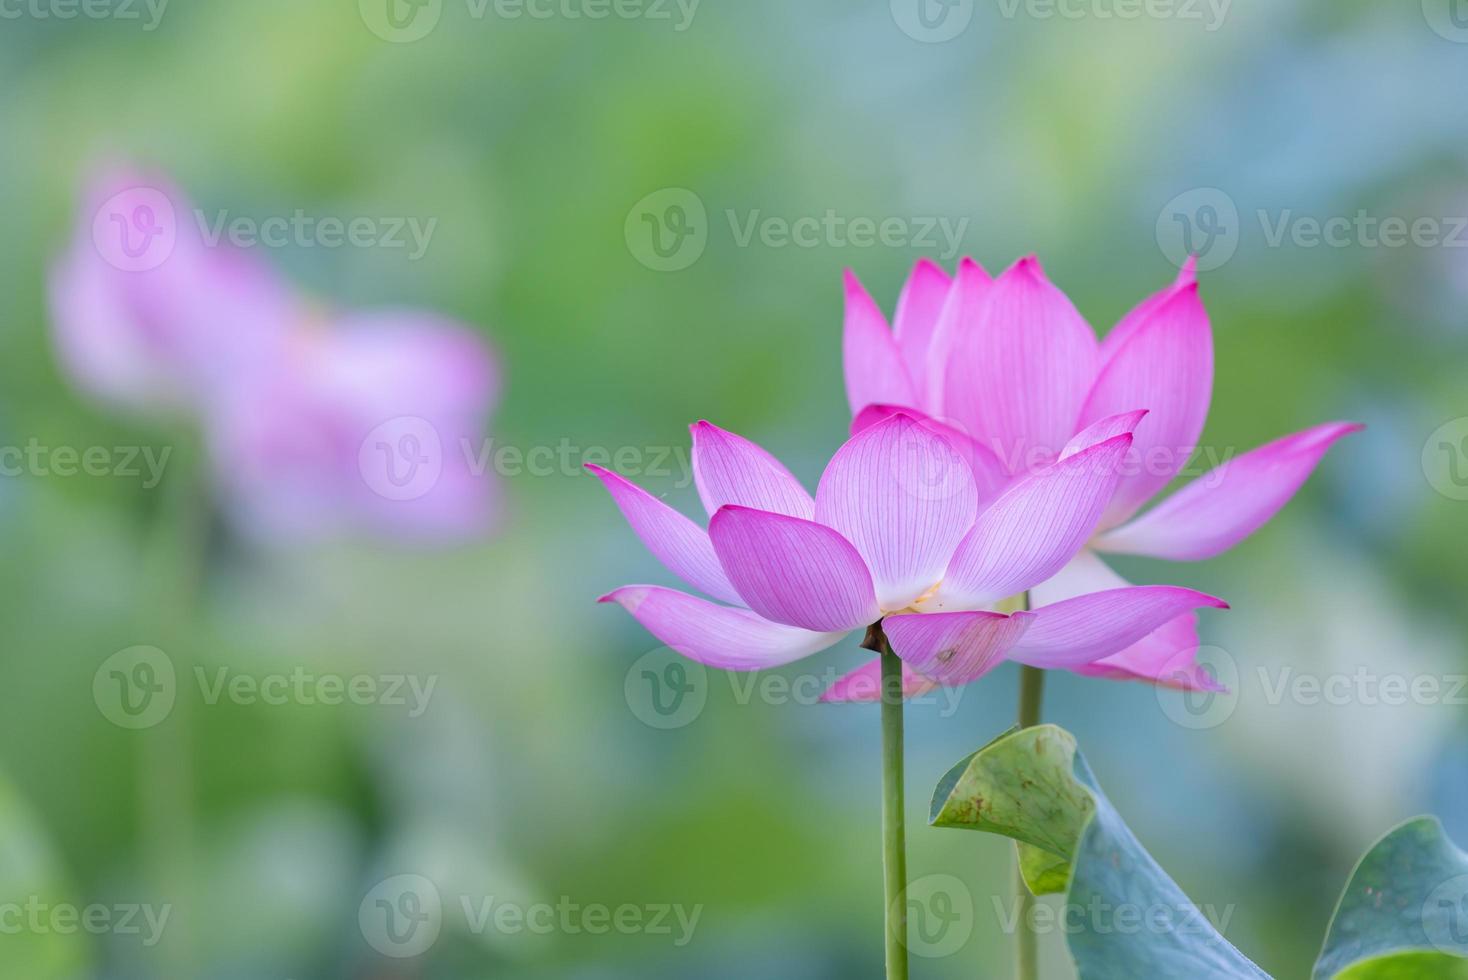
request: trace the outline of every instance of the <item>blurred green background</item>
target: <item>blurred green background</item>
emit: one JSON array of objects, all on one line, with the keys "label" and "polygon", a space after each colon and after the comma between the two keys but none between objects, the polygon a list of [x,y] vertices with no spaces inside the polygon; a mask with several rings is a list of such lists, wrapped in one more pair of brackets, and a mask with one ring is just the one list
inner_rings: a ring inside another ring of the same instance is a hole
[{"label": "blurred green background", "polygon": [[[71,234],[81,178],[92,160],[120,155],[168,170],[209,213],[436,219],[429,249],[262,247],[268,262],[326,302],[428,306],[477,325],[501,355],[507,388],[487,433],[497,447],[554,447],[568,465],[502,475],[507,514],[497,537],[433,551],[372,542],[252,544],[217,521],[192,601],[153,531],[170,482],[22,474],[1,479],[0,973],[31,978],[878,977],[881,959],[876,709],[809,704],[819,687],[753,689],[722,674],[695,675],[700,707],[670,722],[652,710],[642,681],[657,641],[595,596],[627,581],[670,583],[579,464],[600,454],[692,515],[699,508],[684,463],[688,422],[705,417],[763,443],[812,485],[848,422],[840,371],[840,269],[852,266],[888,309],[913,259],[957,257],[924,227],[941,216],[992,272],[1031,250],[1099,330],[1174,275],[1180,212],[1220,236],[1202,279],[1219,362],[1207,446],[1233,453],[1331,418],[1364,420],[1272,526],[1207,565],[1121,564],[1134,580],[1175,582],[1226,596],[1234,611],[1204,618],[1208,657],[1237,666],[1236,694],[1197,728],[1176,694],[1052,674],[1045,715],[1076,732],[1098,776],[1142,840],[1194,899],[1226,915],[1225,934],[1277,976],[1305,976],[1355,856],[1399,819],[1431,809],[1468,843],[1468,694],[1450,680],[1465,673],[1466,462],[1439,444],[1468,436],[1468,248],[1419,242],[1392,247],[1352,230],[1342,242],[1314,244],[1299,218],[1431,218],[1462,247],[1468,204],[1468,13],[1440,4],[1273,0],[1125,18],[1106,0],[1063,6],[966,0],[923,22],[904,0],[710,0],[688,7],[564,0],[534,8],[440,0],[385,21],[384,0],[268,0],[103,6],[65,20],[66,0],[25,0],[0,18],[0,445],[163,446],[172,436],[94,407],[56,369],[44,300],[45,271]],[[910,873],[958,877],[969,913],[913,964],[916,977],[1006,976],[1010,847],[1002,840],[925,828],[928,790],[948,766],[1010,724],[1017,676],[1007,667],[961,695],[909,710]],[[436,678],[429,706],[209,703],[186,682],[168,719],[143,731],[113,725],[93,701],[92,679],[108,656],[141,643],[211,672]],[[399,958],[368,921],[406,874],[432,882],[438,937],[419,955]],[[1352,676],[1445,678],[1431,704],[1271,696],[1283,678]],[[744,229],[826,214],[899,228],[893,242],[865,245],[824,229],[802,244]],[[692,245],[663,262],[641,217],[694,201]],[[860,662],[854,640],[778,673],[825,679]],[[93,932],[20,914],[36,906],[99,911]],[[1046,976],[1069,976],[1062,935],[1047,935]],[[596,925],[626,905],[644,925]]]}]

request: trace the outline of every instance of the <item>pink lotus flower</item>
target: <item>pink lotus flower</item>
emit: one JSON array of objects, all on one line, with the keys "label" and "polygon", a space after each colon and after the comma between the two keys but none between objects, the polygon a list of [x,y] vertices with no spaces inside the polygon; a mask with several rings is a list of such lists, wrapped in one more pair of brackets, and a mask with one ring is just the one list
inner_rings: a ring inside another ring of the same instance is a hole
[{"label": "pink lotus flower", "polygon": [[1154,586],[1114,589],[1008,615],[991,610],[994,603],[1053,577],[1082,547],[1121,480],[1119,466],[1132,440],[1125,421],[1097,426],[1063,457],[1016,480],[995,498],[982,498],[963,442],[939,425],[898,411],[858,431],[830,460],[813,498],[776,458],[749,441],[702,421],[692,427],[694,480],[710,519],[707,530],[616,474],[591,465],[640,539],[671,571],[714,601],[656,585],[627,585],[601,598],[619,603],[665,644],[699,663],[735,671],[776,667],[806,657],[879,620],[915,684],[972,682],[1006,659],[1039,666],[1076,667],[1120,651],[1184,611],[1224,603],[1188,589]]},{"label": "pink lotus flower", "polygon": [[484,531],[494,516],[497,495],[493,477],[476,466],[478,436],[497,396],[497,365],[485,344],[471,330],[437,315],[415,311],[353,312],[326,317],[252,254],[205,241],[188,200],[165,178],[118,169],[95,180],[73,240],[49,279],[53,332],[61,363],[77,387],[105,403],[146,414],[180,415],[205,435],[219,497],[240,528],[274,539],[362,530],[440,537]]},{"label": "pink lotus flower", "polygon": [[239,523],[253,533],[276,539],[367,531],[419,538],[452,538],[489,529],[497,514],[498,494],[493,475],[477,465],[478,438],[498,392],[497,367],[480,339],[461,325],[432,314],[409,311],[354,313],[321,327],[298,326],[270,370],[258,373],[212,400],[205,423],[220,494]]},{"label": "pink lotus flower", "polygon": [[254,256],[224,245],[209,248],[193,219],[193,205],[166,177],[120,168],[98,174],[87,189],[72,241],[50,273],[49,294],[54,341],[61,366],[79,389],[107,405],[145,414],[198,411],[222,386],[271,362],[289,326],[303,315],[299,299]]},{"label": "pink lotus flower", "polygon": [[[1137,518],[1139,509],[1173,479],[1193,452],[1206,420],[1212,385],[1213,358],[1210,322],[1198,295],[1194,263],[1189,262],[1174,284],[1139,304],[1101,342],[1064,294],[1047,280],[1037,260],[1028,256],[993,280],[977,262],[964,258],[953,279],[928,260],[918,262],[898,301],[892,328],[853,274],[847,273],[844,357],[847,388],[856,429],[900,406],[939,418],[969,445],[977,480],[997,489],[1008,485],[1060,455],[1075,433],[1124,412],[1144,408],[1119,478],[1088,545],[1053,576],[1030,587],[1032,600],[1043,605],[1129,585],[1105,564],[1098,552],[1138,554],[1173,560],[1201,560],[1223,552],[1262,526],[1291,498],[1335,441],[1360,426],[1333,422],[1289,436],[1223,463]],[[1196,615],[1188,612],[1115,654],[1071,669],[1089,675],[1158,681],[1182,687],[1217,688],[1192,659],[1198,645]]]}]

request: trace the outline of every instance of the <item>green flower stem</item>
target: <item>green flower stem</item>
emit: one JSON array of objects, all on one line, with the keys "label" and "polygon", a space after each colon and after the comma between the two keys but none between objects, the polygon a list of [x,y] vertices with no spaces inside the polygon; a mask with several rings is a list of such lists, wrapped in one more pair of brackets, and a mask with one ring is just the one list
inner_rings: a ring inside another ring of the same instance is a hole
[{"label": "green flower stem", "polygon": [[878,622],[869,628],[863,646],[880,653],[882,688],[881,717],[882,732],[883,790],[882,824],[885,912],[885,955],[887,980],[908,980],[906,887],[907,881],[905,842],[904,790],[903,701],[902,661],[894,654]]},{"label": "green flower stem", "polygon": [[[196,833],[193,730],[188,689],[192,681],[192,646],[195,641],[196,614],[208,534],[209,511],[197,447],[189,440],[180,438],[172,474],[159,488],[162,495],[155,517],[148,582],[152,590],[142,613],[141,629],[168,655],[174,670],[176,700],[168,718],[152,730],[138,732],[141,769],[139,815],[156,886],[168,901],[186,910],[194,907]],[[196,976],[191,931],[195,925],[186,919],[157,950],[167,976]]]},{"label": "green flower stem", "polygon": [[[1016,844],[1016,892],[1018,916],[1016,920],[1016,975],[1019,980],[1039,980],[1038,940],[1032,929],[1033,909],[1037,901],[1025,881],[1020,866],[1019,844]],[[1018,723],[1022,729],[1040,725],[1045,673],[1043,669],[1023,665],[1021,672]],[[1023,597],[1019,609],[1028,608],[1028,594]]]}]

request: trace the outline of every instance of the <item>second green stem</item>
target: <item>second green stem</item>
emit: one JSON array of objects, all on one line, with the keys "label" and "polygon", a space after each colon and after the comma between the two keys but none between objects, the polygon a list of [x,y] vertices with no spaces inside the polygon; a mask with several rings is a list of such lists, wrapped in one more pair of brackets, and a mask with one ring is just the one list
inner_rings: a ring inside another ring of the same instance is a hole
[{"label": "second green stem", "polygon": [[[1038,980],[1039,970],[1037,937],[1032,927],[1034,906],[1036,901],[1026,882],[1022,871],[1020,845],[1016,843],[1016,891],[1018,915],[1016,921],[1016,974],[1019,980]],[[1042,669],[1023,665],[1021,675],[1018,723],[1022,729],[1040,724],[1045,673]]]}]

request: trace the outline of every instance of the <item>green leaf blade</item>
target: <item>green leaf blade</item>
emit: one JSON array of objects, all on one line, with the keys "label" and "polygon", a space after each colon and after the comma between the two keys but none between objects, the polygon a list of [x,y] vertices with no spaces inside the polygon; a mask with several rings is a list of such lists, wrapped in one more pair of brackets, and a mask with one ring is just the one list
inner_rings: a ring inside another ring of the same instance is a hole
[{"label": "green leaf blade", "polygon": [[1422,817],[1401,824],[1376,843],[1361,860],[1342,894],[1313,973],[1314,980],[1342,977],[1351,980],[1394,980],[1406,976],[1423,980],[1463,980],[1468,977],[1468,855],[1453,845],[1436,818]]}]

